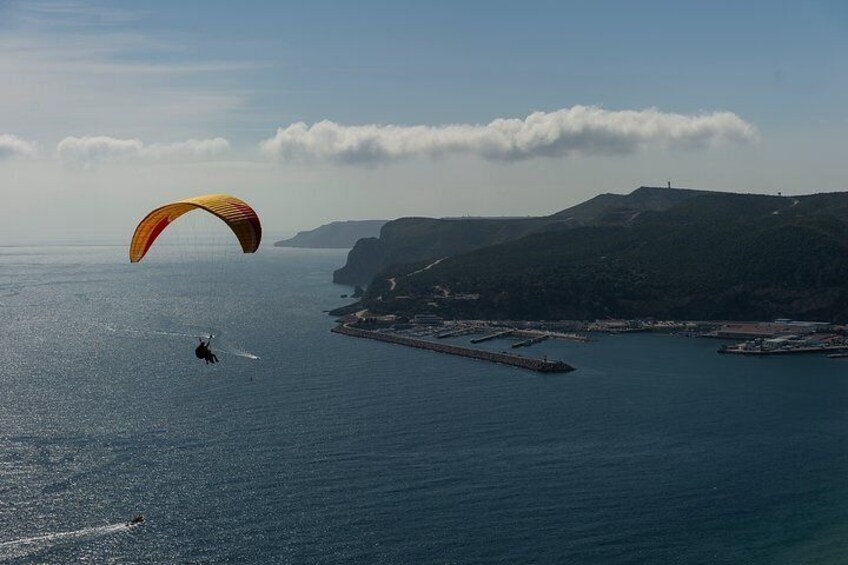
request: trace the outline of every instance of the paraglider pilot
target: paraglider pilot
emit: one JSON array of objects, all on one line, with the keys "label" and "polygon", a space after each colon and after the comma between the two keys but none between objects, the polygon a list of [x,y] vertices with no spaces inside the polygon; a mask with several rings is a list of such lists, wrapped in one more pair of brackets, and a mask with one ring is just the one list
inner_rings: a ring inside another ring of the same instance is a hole
[{"label": "paraglider pilot", "polygon": [[213,364],[218,362],[217,356],[210,350],[209,346],[210,346],[212,337],[210,336],[206,343],[203,342],[202,338],[199,339],[200,344],[196,347],[195,352],[197,358],[205,360],[206,364],[213,363]]}]

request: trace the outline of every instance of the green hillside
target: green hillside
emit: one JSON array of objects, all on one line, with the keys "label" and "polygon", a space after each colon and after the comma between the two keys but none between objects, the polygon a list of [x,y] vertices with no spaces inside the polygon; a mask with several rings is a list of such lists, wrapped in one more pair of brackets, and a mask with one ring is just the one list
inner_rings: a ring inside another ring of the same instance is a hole
[{"label": "green hillside", "polygon": [[379,271],[398,265],[432,261],[520,238],[533,233],[591,225],[626,225],[643,214],[663,211],[708,192],[694,190],[642,187],[626,195],[604,194],[550,216],[534,218],[493,218],[489,219],[467,218],[454,219],[404,218],[383,225],[379,238],[361,238],[350,252],[345,265],[334,273],[334,282],[353,285],[367,285]]},{"label": "green hillside", "polygon": [[367,285],[379,271],[391,266],[437,259],[466,252],[499,243],[519,238],[544,228],[547,220],[540,218],[514,219],[453,219],[403,218],[383,225],[379,238],[365,238],[359,240],[349,254],[346,265],[334,273],[334,283]]},{"label": "green hillside", "polygon": [[[818,194],[799,198],[721,193],[696,193],[664,210],[645,210],[618,225],[591,225],[539,233],[447,258],[431,268],[405,277],[412,267],[395,267],[374,280],[367,297],[378,308],[416,311],[429,310],[460,317],[547,319],[583,319],[609,316],[705,319],[768,319],[782,316],[845,321],[848,313],[848,193]],[[395,271],[395,291],[389,292],[386,279]],[[477,299],[452,299],[458,295],[480,295]]]}]

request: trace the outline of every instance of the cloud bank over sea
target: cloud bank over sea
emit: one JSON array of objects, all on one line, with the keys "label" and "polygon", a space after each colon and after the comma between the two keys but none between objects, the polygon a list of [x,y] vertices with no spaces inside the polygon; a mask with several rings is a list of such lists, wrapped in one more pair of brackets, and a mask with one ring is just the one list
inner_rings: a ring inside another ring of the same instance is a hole
[{"label": "cloud bank over sea", "polygon": [[23,139],[15,135],[9,134],[0,134],[0,160],[19,158],[25,158],[37,156],[37,149],[35,143]]},{"label": "cloud bank over sea", "polygon": [[515,161],[543,157],[565,157],[579,155],[628,154],[648,145],[695,148],[728,143],[745,143],[757,140],[756,128],[732,112],[717,112],[692,115],[662,112],[657,109],[611,111],[595,106],[578,105],[550,112],[533,112],[525,118],[498,118],[485,125],[453,124],[434,126],[418,125],[412,126],[375,124],[347,126],[326,120],[311,124],[298,122],[277,130],[275,136],[260,143],[261,150],[268,157],[283,162],[305,162],[322,160],[351,164],[361,163],[370,164],[420,157],[439,157],[451,155],[472,155],[490,161]]},{"label": "cloud bank over sea", "polygon": [[230,150],[230,143],[222,137],[206,139],[191,139],[179,142],[146,144],[139,139],[123,139],[106,136],[87,136],[85,137],[67,137],[58,142],[56,154],[64,164],[73,167],[90,168],[99,163],[143,159],[157,160],[168,159],[179,159],[186,160],[212,158]]}]

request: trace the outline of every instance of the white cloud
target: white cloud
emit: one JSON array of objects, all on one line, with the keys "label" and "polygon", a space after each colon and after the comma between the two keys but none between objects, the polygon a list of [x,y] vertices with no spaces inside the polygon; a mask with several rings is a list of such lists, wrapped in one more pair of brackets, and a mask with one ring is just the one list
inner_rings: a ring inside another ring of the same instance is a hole
[{"label": "white cloud", "polygon": [[166,158],[204,159],[223,154],[230,150],[230,145],[228,141],[221,137],[204,139],[190,139],[186,141],[166,144],[155,143],[143,148],[143,155],[147,157],[159,159]]},{"label": "white cloud", "polygon": [[221,137],[206,139],[190,139],[182,142],[145,144],[139,139],[123,139],[106,136],[88,136],[84,137],[66,137],[57,144],[57,155],[64,164],[74,167],[90,168],[99,163],[143,159],[157,160],[176,159],[190,160],[207,159],[229,151],[230,145],[228,141]]},{"label": "white cloud", "polygon": [[661,112],[657,109],[610,111],[598,107],[578,105],[551,112],[534,112],[524,119],[497,119],[486,125],[457,124],[436,126],[363,125],[359,126],[344,126],[327,120],[308,125],[301,121],[279,129],[275,136],[260,143],[261,150],[267,155],[281,161],[328,160],[345,163],[371,163],[423,156],[434,157],[450,154],[469,154],[496,161],[522,160],[537,157],[559,157],[577,154],[597,154],[628,153],[647,145],[676,146],[699,146],[731,142],[746,142],[756,139],[756,128],[729,111],[692,115]]},{"label": "white cloud", "polygon": [[0,160],[15,158],[19,158],[34,157],[37,152],[35,144],[27,141],[17,136],[9,134],[0,134]]}]

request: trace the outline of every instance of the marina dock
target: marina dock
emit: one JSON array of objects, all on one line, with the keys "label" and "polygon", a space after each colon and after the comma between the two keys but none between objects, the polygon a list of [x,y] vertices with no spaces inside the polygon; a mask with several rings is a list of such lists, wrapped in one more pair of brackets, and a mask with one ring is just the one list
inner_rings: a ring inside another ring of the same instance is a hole
[{"label": "marina dock", "polygon": [[484,342],[492,340],[497,338],[506,336],[511,334],[515,331],[513,329],[501,331],[491,334],[477,338],[471,339],[471,343],[475,344]]},{"label": "marina dock", "polygon": [[378,332],[356,328],[341,324],[334,327],[331,331],[338,334],[380,341],[443,353],[503,364],[545,373],[560,373],[574,371],[573,367],[562,361],[525,357],[512,354],[494,352],[430,341],[389,333]]},{"label": "marina dock", "polygon": [[473,333],[477,333],[480,327],[474,326],[451,330],[443,332],[434,335],[438,339],[442,339],[452,337],[456,337]]},{"label": "marina dock", "polygon": [[540,335],[512,344],[512,349],[523,347],[528,347],[546,340],[551,336],[547,335]]}]

